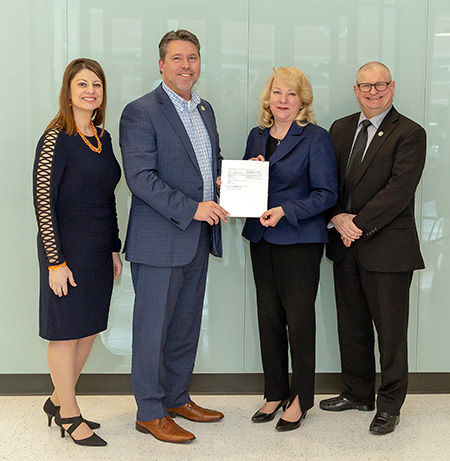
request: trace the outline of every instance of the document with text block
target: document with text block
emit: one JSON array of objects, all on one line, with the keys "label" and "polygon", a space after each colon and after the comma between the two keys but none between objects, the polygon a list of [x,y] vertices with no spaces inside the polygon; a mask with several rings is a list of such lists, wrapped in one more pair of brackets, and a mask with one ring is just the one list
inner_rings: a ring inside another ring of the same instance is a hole
[{"label": "document with text block", "polygon": [[268,198],[269,162],[242,160],[222,160],[222,167],[220,197],[220,205],[229,212],[231,217],[260,217],[263,212],[267,210]]}]

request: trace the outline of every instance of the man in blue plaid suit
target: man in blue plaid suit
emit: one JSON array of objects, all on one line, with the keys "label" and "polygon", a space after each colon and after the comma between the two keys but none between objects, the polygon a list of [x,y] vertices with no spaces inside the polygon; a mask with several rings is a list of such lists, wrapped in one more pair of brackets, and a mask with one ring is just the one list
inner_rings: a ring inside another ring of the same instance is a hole
[{"label": "man in blue plaid suit", "polygon": [[194,365],[200,329],[209,255],[222,256],[220,220],[226,222],[227,212],[216,203],[216,183],[221,161],[219,141],[214,114],[211,105],[198,97],[192,89],[200,74],[200,45],[196,36],[185,29],[166,33],[159,44],[159,67],[164,81],[158,88],[127,105],[123,112],[120,124],[120,142],[126,181],[132,193],[132,201],[125,247],[126,259],[130,261],[135,295],[133,334],[132,383],[138,407],[136,429],[144,433],[150,433],[160,440],[168,442],[188,442],[196,437],[175,423],[171,417],[181,416],[194,421],[214,421],[223,418],[222,412],[201,408],[191,401],[188,391]]}]

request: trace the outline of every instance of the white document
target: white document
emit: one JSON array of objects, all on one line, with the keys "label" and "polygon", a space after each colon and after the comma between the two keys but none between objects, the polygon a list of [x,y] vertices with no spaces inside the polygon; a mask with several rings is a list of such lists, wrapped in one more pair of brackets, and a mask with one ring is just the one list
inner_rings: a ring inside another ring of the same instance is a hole
[{"label": "white document", "polygon": [[223,160],[222,164],[220,198],[220,205],[229,212],[231,217],[260,217],[263,212],[267,210],[268,198],[269,162],[242,160]]}]

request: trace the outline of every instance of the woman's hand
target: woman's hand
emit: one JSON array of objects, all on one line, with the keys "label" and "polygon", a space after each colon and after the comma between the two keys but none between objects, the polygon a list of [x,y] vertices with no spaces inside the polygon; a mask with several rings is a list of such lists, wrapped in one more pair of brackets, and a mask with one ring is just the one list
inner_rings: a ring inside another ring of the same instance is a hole
[{"label": "woman's hand", "polygon": [[263,156],[263,155],[260,154],[256,157],[254,157],[247,160],[254,161],[263,161],[264,163],[265,159]]},{"label": "woman's hand", "polygon": [[120,275],[122,270],[123,265],[121,260],[119,252],[114,252],[112,253],[113,263],[113,270],[114,268],[113,276],[113,280],[117,279]]},{"label": "woman's hand", "polygon": [[263,226],[268,227],[275,227],[279,221],[285,214],[283,208],[279,206],[268,210],[264,212],[260,218],[260,222]]},{"label": "woman's hand", "polygon": [[68,294],[68,287],[67,282],[68,280],[71,286],[76,287],[77,285],[75,282],[73,274],[69,268],[66,266],[54,271],[49,271],[49,284],[54,294],[60,297],[64,296]]}]

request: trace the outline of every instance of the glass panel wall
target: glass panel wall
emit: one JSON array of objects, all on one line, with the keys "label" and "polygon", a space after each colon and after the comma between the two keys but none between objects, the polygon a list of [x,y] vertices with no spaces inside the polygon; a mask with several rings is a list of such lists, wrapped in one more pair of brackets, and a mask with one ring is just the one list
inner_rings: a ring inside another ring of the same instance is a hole
[{"label": "glass panel wall", "polygon": [[[22,0],[3,2],[0,23],[0,51],[4,65],[0,71],[2,161],[0,202],[1,238],[6,258],[0,276],[0,348],[7,352],[0,356],[0,373],[46,373],[45,342],[38,337],[38,285],[36,251],[36,228],[31,193],[31,176],[35,146],[44,129],[57,110],[58,93],[64,68],[73,58],[84,56],[98,60],[104,67],[108,83],[108,109],[106,126],[111,135],[119,162],[118,125],[123,106],[160,84],[157,46],[162,35],[169,29],[186,28],[197,34],[202,46],[202,73],[196,89],[200,96],[210,101],[215,109],[224,159],[241,159],[248,133],[258,120],[259,96],[273,66],[296,65],[310,77],[314,91],[314,108],[319,124],[327,129],[333,120],[358,110],[352,87],[358,67],[369,60],[381,60],[391,68],[396,83],[395,108],[425,126],[428,133],[428,159],[423,181],[417,196],[417,214],[427,268],[414,276],[409,336],[411,371],[450,371],[449,340],[445,329],[450,319],[446,305],[450,287],[446,280],[446,263],[450,256],[446,235],[449,160],[450,99],[450,8],[445,0],[325,0],[316,2],[280,0],[274,4],[268,0],[179,0],[122,2],[117,0]],[[224,225],[224,259],[211,258],[196,372],[234,373],[261,372],[254,286],[247,243],[240,235],[244,220],[234,218]],[[125,264],[123,274],[115,285],[108,330],[99,336],[85,370],[92,373],[130,372],[131,355],[131,331],[133,296],[129,264]],[[317,306],[317,372],[340,371],[331,265],[324,257]],[[123,177],[116,192],[122,241],[126,232],[130,195]]]}]

